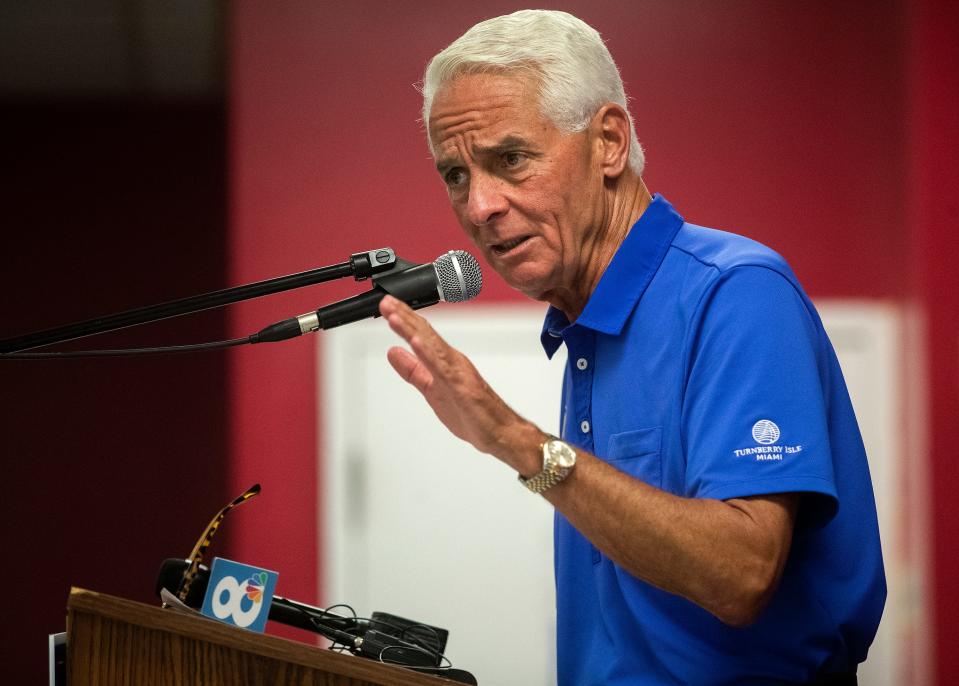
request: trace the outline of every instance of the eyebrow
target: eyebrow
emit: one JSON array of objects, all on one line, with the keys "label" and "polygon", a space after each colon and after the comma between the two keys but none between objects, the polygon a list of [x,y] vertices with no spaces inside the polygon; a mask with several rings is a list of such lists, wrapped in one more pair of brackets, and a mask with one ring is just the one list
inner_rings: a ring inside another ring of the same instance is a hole
[{"label": "eyebrow", "polygon": [[[474,153],[479,156],[499,155],[519,147],[527,147],[531,144],[525,138],[515,135],[508,135],[496,143],[489,146],[478,145],[473,147]],[[441,158],[436,161],[436,169],[441,172],[452,167],[456,166],[456,163],[448,158]]]}]

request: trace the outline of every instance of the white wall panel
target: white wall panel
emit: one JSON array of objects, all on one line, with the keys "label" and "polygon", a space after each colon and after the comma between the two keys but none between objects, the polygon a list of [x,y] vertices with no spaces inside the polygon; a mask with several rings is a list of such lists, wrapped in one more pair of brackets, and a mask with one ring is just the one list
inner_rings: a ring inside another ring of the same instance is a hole
[{"label": "white wall panel", "polygon": [[[448,655],[455,666],[473,672],[482,684],[555,684],[553,642],[555,623],[552,566],[552,508],[525,490],[508,468],[447,433],[417,392],[394,373],[385,359],[386,350],[401,341],[380,320],[326,332],[323,377],[325,383],[326,428],[325,537],[326,602],[348,602],[363,614],[378,609],[450,629]],[[544,308],[507,306],[492,308],[474,306],[429,311],[429,319],[447,340],[469,356],[486,379],[521,413],[543,427],[558,431],[559,400],[564,354],[547,361],[538,339]]]}]

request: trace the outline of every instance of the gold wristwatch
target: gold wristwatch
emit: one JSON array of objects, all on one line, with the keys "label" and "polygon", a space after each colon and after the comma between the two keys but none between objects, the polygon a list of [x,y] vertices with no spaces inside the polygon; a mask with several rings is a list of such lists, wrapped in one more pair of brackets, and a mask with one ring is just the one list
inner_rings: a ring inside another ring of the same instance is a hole
[{"label": "gold wristwatch", "polygon": [[528,479],[519,474],[518,478],[521,483],[534,493],[542,493],[565,479],[576,465],[576,453],[570,445],[555,436],[549,436],[541,447],[543,455],[543,470]]}]

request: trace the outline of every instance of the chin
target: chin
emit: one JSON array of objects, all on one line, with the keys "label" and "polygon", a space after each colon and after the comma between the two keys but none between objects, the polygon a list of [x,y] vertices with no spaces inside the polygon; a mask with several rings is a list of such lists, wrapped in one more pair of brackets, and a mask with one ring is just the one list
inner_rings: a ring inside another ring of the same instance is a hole
[{"label": "chin", "polygon": [[550,265],[537,261],[529,260],[510,269],[498,269],[495,261],[491,265],[510,288],[521,293],[531,300],[546,300],[546,294],[553,290],[552,284],[555,279],[555,271]]},{"label": "chin", "polygon": [[544,288],[541,284],[533,284],[526,282],[515,282],[507,281],[510,287],[524,295],[528,299],[536,301],[548,301],[548,290]]},{"label": "chin", "polygon": [[500,277],[513,289],[521,292],[525,294],[539,290],[537,286],[540,280],[527,273],[523,273],[524,270],[522,269],[496,270]]}]

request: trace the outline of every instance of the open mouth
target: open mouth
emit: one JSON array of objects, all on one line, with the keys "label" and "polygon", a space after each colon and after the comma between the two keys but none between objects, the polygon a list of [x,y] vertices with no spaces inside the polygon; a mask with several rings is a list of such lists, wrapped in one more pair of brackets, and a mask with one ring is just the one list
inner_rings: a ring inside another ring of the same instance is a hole
[{"label": "open mouth", "polygon": [[508,253],[524,243],[531,237],[529,236],[522,236],[510,240],[503,243],[491,246],[491,251],[498,256],[502,256]]}]

